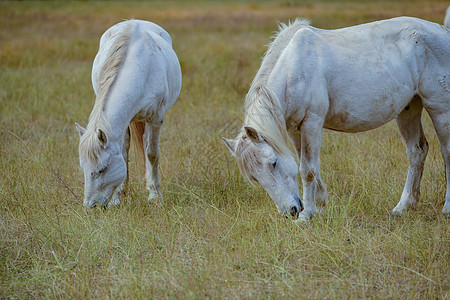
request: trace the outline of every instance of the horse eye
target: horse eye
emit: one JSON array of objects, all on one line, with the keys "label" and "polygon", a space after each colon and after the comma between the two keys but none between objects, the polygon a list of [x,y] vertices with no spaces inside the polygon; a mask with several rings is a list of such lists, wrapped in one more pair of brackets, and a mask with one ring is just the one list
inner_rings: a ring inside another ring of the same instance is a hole
[{"label": "horse eye", "polygon": [[104,168],[98,171],[98,173],[99,175],[103,173],[104,171],[105,173],[106,168]]},{"label": "horse eye", "polygon": [[277,164],[278,160],[276,159],[274,163],[272,165],[273,168],[275,168]]}]

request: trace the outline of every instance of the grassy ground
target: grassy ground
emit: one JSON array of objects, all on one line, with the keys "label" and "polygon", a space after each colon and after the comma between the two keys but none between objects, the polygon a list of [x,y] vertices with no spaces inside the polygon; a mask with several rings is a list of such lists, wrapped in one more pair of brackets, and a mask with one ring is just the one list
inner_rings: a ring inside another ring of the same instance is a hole
[{"label": "grassy ground", "polygon": [[[399,219],[392,220],[387,217],[400,198],[407,170],[407,160],[403,144],[393,122],[377,130],[360,134],[324,133],[321,162],[322,176],[331,195],[326,212],[308,224],[296,224],[279,216],[271,200],[261,188],[248,185],[239,173],[236,164],[221,141],[221,136],[234,137],[243,120],[243,99],[278,20],[285,21],[300,16],[309,17],[316,27],[335,28],[401,15],[411,15],[442,23],[448,1],[304,1],[287,0],[269,3],[233,2],[83,2],[79,3],[43,2],[34,3],[0,2],[0,298],[278,298],[450,298],[450,221],[441,215],[445,190],[445,173],[438,142],[428,116],[424,116],[425,129],[430,145],[422,186],[421,200],[416,210]],[[118,21],[132,17],[154,21],[164,27],[172,36],[183,70],[183,88],[179,100],[166,116],[161,139],[161,164],[163,203],[159,205],[148,204],[142,175],[132,156],[130,193],[123,199],[121,208],[88,212],[82,208],[83,176],[78,166],[78,136],[74,128],[75,120],[85,126],[94,100],[90,79],[90,69],[102,33]]]}]

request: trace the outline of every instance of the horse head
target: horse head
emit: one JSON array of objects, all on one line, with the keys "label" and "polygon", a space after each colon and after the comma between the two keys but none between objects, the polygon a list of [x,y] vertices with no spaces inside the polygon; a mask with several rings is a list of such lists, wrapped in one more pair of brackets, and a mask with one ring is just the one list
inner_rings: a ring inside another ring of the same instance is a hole
[{"label": "horse head", "polygon": [[103,130],[99,129],[91,130],[87,130],[76,123],[77,130],[80,136],[79,151],[80,165],[83,170],[85,182],[84,203],[84,207],[91,208],[97,205],[102,206],[107,206],[112,198],[115,205],[120,204],[118,194],[120,189],[119,186],[126,180],[127,172],[127,167],[122,153],[122,149],[119,143],[111,141]]},{"label": "horse head", "polygon": [[268,143],[263,134],[254,128],[246,126],[244,131],[235,139],[223,139],[225,144],[236,159],[240,170],[247,179],[252,180],[260,184],[269,195],[282,215],[290,215],[297,219],[299,213],[303,210],[303,205],[299,198],[298,183],[297,185],[298,166],[292,153],[281,153]]}]

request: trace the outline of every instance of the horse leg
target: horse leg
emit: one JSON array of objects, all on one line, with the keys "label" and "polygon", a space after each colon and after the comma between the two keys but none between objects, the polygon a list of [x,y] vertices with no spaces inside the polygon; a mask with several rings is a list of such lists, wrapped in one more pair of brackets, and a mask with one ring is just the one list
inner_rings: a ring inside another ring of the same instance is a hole
[{"label": "horse leg", "polygon": [[319,163],[320,159],[320,151],[322,134],[323,120],[318,117],[309,116],[303,123],[301,127],[301,140],[296,142],[296,146],[300,143],[300,171],[303,188],[303,203],[304,209],[298,218],[301,220],[306,220],[314,216],[317,210],[316,202],[318,198],[322,197],[322,202],[327,201],[323,198],[326,198],[326,192],[325,185],[321,182],[320,177]]},{"label": "horse leg", "polygon": [[160,183],[158,171],[159,158],[160,154],[159,143],[160,132],[162,121],[158,121],[156,122],[146,123],[143,137],[146,166],[145,179],[146,177],[146,187],[149,193],[148,201],[156,200],[162,197],[160,190]]},{"label": "horse leg", "polygon": [[128,160],[129,155],[130,139],[130,131],[129,127],[128,127],[125,133],[124,139],[124,143],[122,151],[122,154],[126,163],[127,175],[125,181],[120,184],[116,189],[112,197],[112,205],[120,205],[120,200],[119,198],[121,194],[126,192],[129,177]]},{"label": "horse leg", "polygon": [[444,206],[442,210],[443,214],[450,217],[450,132],[449,128],[450,118],[450,110],[441,110],[437,109],[435,110],[427,110],[433,122],[435,129],[437,135],[440,142],[440,147],[446,169],[446,183],[447,185],[446,190],[445,201]]},{"label": "horse leg", "polygon": [[[322,182],[319,171],[316,175],[317,187],[315,195],[315,199],[316,203],[320,206],[326,206],[328,199],[328,195],[326,187],[326,185]],[[290,132],[291,137],[293,141],[297,154],[299,161],[301,161],[301,132],[297,131],[293,132]]]},{"label": "horse leg", "polygon": [[414,97],[408,108],[402,111],[396,120],[400,132],[405,142],[409,164],[406,182],[399,202],[393,210],[391,214],[393,216],[400,216],[410,207],[415,207],[420,195],[420,183],[423,171],[424,165],[428,150],[428,144],[423,131],[421,118],[423,107],[420,98]]}]

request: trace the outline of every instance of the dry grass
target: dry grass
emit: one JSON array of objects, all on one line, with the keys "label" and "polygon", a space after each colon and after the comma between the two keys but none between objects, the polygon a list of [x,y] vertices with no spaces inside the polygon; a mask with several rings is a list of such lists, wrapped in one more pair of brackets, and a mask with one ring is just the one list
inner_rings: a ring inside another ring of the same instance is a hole
[{"label": "dry grass", "polygon": [[[76,2],[0,3],[0,170],[0,298],[359,298],[450,298],[450,221],[441,215],[445,189],[444,168],[437,139],[428,116],[424,117],[425,129],[430,145],[418,208],[400,219],[391,220],[387,216],[400,197],[407,169],[407,161],[403,143],[393,123],[371,132],[352,135],[325,131],[321,159],[322,176],[330,191],[330,201],[325,213],[308,224],[296,224],[279,216],[272,202],[262,189],[248,186],[221,141],[222,136],[230,137],[236,134],[243,117],[243,99],[278,20],[285,21],[299,16],[311,18],[316,27],[336,28],[399,15],[411,15],[442,23],[448,1],[303,1],[287,0],[273,3],[230,2]],[[167,29],[172,37],[183,68],[183,89],[177,104],[167,113],[161,139],[161,168],[164,203],[156,205],[147,204],[144,184],[135,161],[131,165],[131,188],[120,209],[87,211],[82,208],[83,180],[78,164],[76,121],[85,124],[95,99],[90,83],[90,70],[100,35],[113,24],[128,18],[152,20]]]}]

